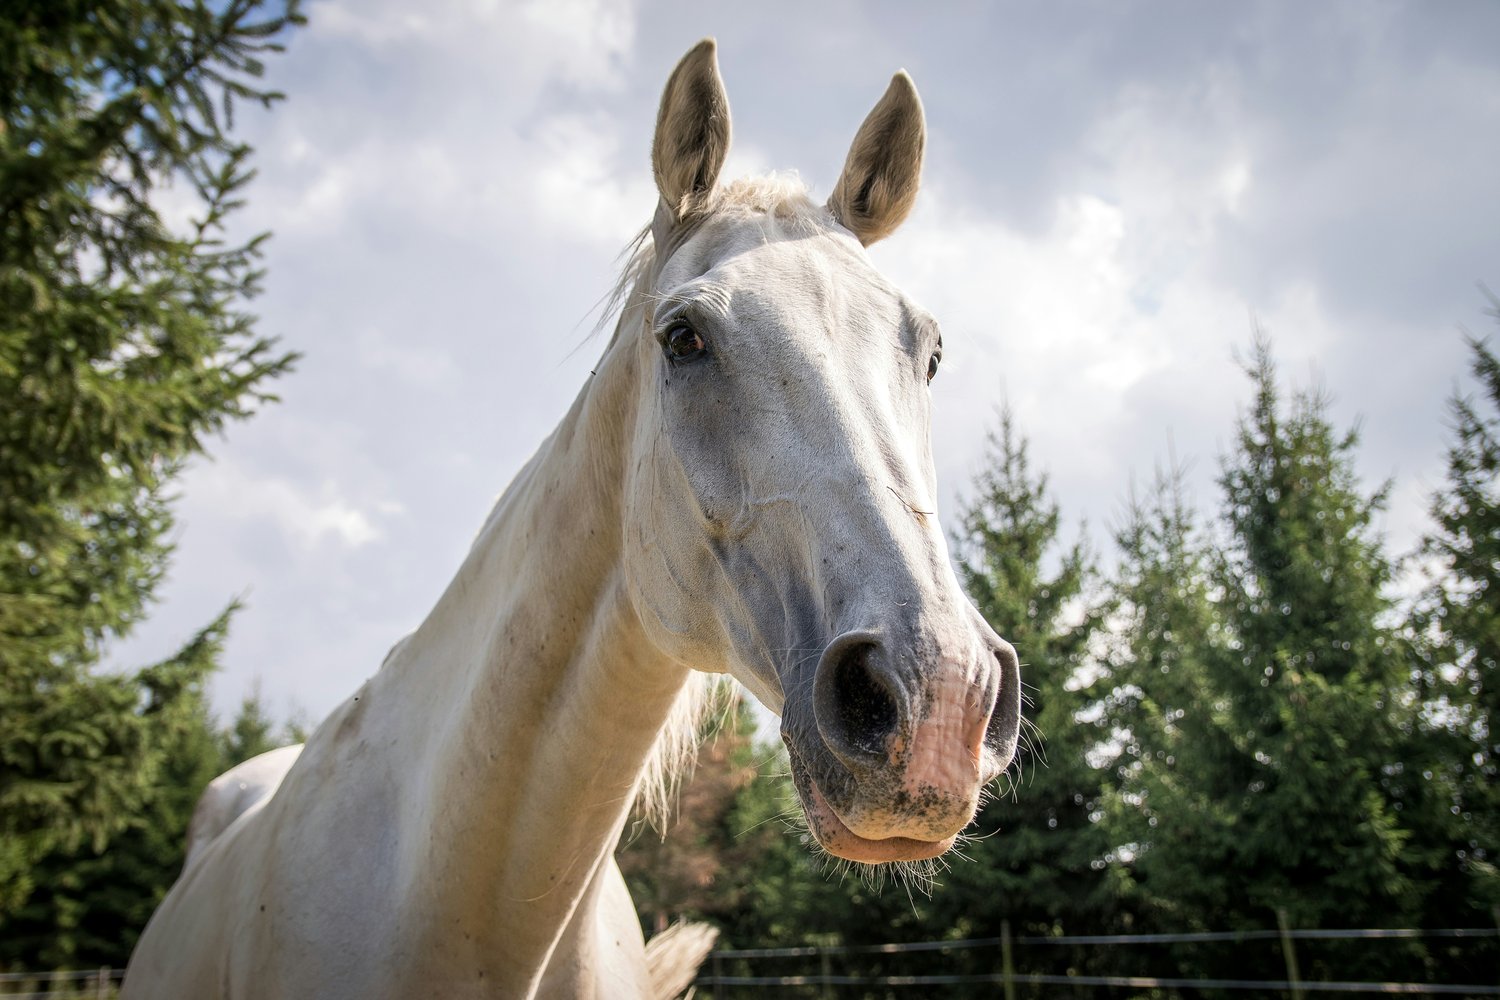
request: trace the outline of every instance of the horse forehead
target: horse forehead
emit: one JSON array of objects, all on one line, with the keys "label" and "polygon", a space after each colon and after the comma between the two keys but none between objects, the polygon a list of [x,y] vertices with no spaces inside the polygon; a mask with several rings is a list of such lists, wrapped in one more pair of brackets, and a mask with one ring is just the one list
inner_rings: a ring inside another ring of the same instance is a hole
[{"label": "horse forehead", "polygon": [[891,330],[904,325],[912,310],[902,293],[875,270],[853,239],[834,232],[823,232],[810,235],[754,240],[739,232],[706,276],[716,287],[731,318],[756,325],[769,325],[787,333],[810,334],[818,330],[841,338],[869,334],[888,339]]}]

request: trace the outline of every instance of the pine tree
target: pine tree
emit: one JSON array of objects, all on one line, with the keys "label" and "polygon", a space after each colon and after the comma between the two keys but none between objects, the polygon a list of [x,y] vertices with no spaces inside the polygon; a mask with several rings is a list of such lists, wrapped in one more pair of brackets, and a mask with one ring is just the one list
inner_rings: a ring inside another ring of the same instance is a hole
[{"label": "pine tree", "polygon": [[1096,709],[1102,676],[1090,659],[1090,641],[1104,613],[1093,591],[1093,561],[1082,540],[1064,548],[1059,542],[1060,509],[1050,497],[1045,476],[1032,471],[1026,443],[1014,427],[1009,410],[1001,410],[998,433],[991,436],[988,464],[976,479],[976,495],[963,513],[954,545],[961,579],[983,616],[1018,650],[1027,702],[1023,713],[1034,725],[1006,789],[982,808],[975,824],[979,835],[960,849],[974,860],[933,896],[932,909],[940,925],[958,936],[999,934],[1001,920],[1009,920],[1016,934],[1100,930],[1108,924],[1112,896],[1095,863],[1108,848],[1098,825],[1102,773],[1090,763],[1089,754],[1107,737]]},{"label": "pine tree", "polygon": [[202,683],[221,653],[233,607],[229,608],[170,659],[141,671],[141,684],[148,700],[143,710],[153,750],[161,762],[156,779],[123,830],[111,836],[105,852],[95,852],[88,843],[42,856],[32,873],[37,887],[18,911],[5,920],[0,935],[0,967],[63,968],[124,967],[144,925],[182,869],[187,830],[199,794],[222,767],[217,740]]},{"label": "pine tree", "polygon": [[238,764],[273,749],[299,741],[291,737],[283,738],[275,721],[267,711],[258,681],[242,700],[239,710],[227,729],[219,733],[218,744],[221,771],[226,771]]},{"label": "pine tree", "polygon": [[1183,468],[1175,465],[1157,476],[1146,496],[1131,494],[1122,526],[1114,534],[1121,558],[1113,583],[1116,600],[1114,647],[1110,656],[1113,687],[1106,700],[1105,714],[1117,747],[1105,825],[1113,847],[1107,860],[1124,878],[1139,909],[1151,914],[1162,929],[1186,930],[1195,914],[1180,913],[1175,901],[1222,877],[1222,870],[1212,867],[1192,874],[1193,888],[1177,883],[1191,872],[1174,864],[1173,850],[1180,843],[1224,843],[1229,817],[1213,803],[1222,790],[1199,780],[1203,760],[1228,744],[1223,705],[1217,704],[1206,673],[1208,658],[1220,653],[1222,632],[1208,574],[1210,553],[1199,524],[1185,497]]},{"label": "pine tree", "polygon": [[[1258,929],[1275,926],[1278,910],[1293,927],[1400,926],[1418,912],[1418,894],[1401,860],[1411,834],[1390,781],[1415,710],[1404,694],[1411,660],[1385,593],[1392,569],[1371,526],[1386,491],[1362,492],[1352,464],[1358,434],[1334,431],[1324,394],[1302,390],[1283,400],[1268,343],[1258,336],[1247,370],[1255,393],[1220,472],[1222,536],[1213,548],[1198,534],[1173,476],[1163,480],[1145,504],[1135,506],[1121,535],[1123,638],[1110,714],[1126,737],[1106,824],[1134,856],[1116,861],[1145,912],[1172,929]],[[1314,977],[1355,961],[1370,976],[1422,958],[1420,946],[1401,945],[1378,950],[1328,945],[1303,961],[1303,972]],[[1246,953],[1206,947],[1177,953],[1182,969],[1212,976],[1242,973]]]},{"label": "pine tree", "polygon": [[[1424,662],[1416,675],[1417,695],[1424,709],[1406,756],[1411,765],[1403,771],[1409,810],[1429,823],[1422,840],[1426,855],[1415,859],[1420,875],[1434,887],[1429,908],[1450,920],[1483,922],[1500,902],[1500,711],[1500,362],[1486,343],[1470,339],[1471,372],[1479,387],[1479,399],[1457,394],[1449,401],[1453,439],[1449,448],[1447,483],[1432,500],[1435,529],[1423,540],[1423,554],[1434,562],[1434,580],[1413,611],[1413,625]],[[1500,301],[1491,296],[1491,315],[1500,320]]]},{"label": "pine tree", "polygon": [[[1121,548],[1119,642],[1114,657],[1115,688],[1106,711],[1122,741],[1105,825],[1124,850],[1114,864],[1140,911],[1162,929],[1260,929],[1275,926],[1279,910],[1294,927],[1399,926],[1419,913],[1421,894],[1404,861],[1414,833],[1399,796],[1404,740],[1416,717],[1406,692],[1412,660],[1386,593],[1392,570],[1371,523],[1384,502],[1385,488],[1365,494],[1352,467],[1358,434],[1334,431],[1325,394],[1303,390],[1283,399],[1268,343],[1258,336],[1246,370],[1255,393],[1221,468],[1221,534],[1212,545],[1183,500],[1180,470],[1160,478],[1144,502],[1134,502],[1117,540]],[[1424,958],[1420,946],[1403,944],[1380,949],[1327,945],[1303,959],[1303,972],[1312,976],[1357,963],[1370,978]],[[1276,962],[1276,957],[1206,946],[1177,949],[1173,956],[1185,974],[1237,975],[1247,962]]]},{"label": "pine tree", "polygon": [[[262,1],[131,0],[103,5],[73,0],[24,0],[8,5],[0,26],[0,727],[0,918],[19,907],[33,888],[32,867],[48,852],[99,848],[145,806],[165,761],[151,702],[159,692],[150,670],[135,677],[94,673],[103,646],[142,618],[165,567],[171,523],[168,485],[185,460],[227,421],[247,416],[294,359],[257,333],[244,303],[258,291],[260,237],[241,244],[226,243],[223,232],[249,181],[248,148],[227,134],[237,102],[271,103],[280,95],[255,86],[264,53],[300,18],[293,0],[268,13]],[[196,196],[197,215],[186,227],[171,228],[156,205],[168,185]]]},{"label": "pine tree", "polygon": [[1398,863],[1407,835],[1381,780],[1382,770],[1396,759],[1409,657],[1389,623],[1392,609],[1385,592],[1392,570],[1371,525],[1388,489],[1363,494],[1353,467],[1357,432],[1336,433],[1327,416],[1328,397],[1312,391],[1294,392],[1289,408],[1280,399],[1269,343],[1258,338],[1247,371],[1256,393],[1220,477],[1228,544],[1214,571],[1230,638],[1223,656],[1212,657],[1211,680],[1228,740],[1215,764],[1218,803],[1236,816],[1234,828],[1208,861],[1228,863],[1242,891],[1215,902],[1229,926],[1264,925],[1282,908],[1295,926],[1389,926],[1412,916],[1413,889]]}]

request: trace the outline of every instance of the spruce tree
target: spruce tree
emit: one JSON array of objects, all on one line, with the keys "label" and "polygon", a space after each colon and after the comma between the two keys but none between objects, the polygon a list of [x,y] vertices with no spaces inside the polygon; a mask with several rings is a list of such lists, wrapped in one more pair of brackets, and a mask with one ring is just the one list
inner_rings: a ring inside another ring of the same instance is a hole
[{"label": "spruce tree", "polygon": [[[1434,888],[1429,906],[1435,920],[1484,923],[1500,900],[1500,736],[1497,726],[1500,715],[1500,362],[1486,343],[1470,339],[1471,373],[1478,386],[1478,398],[1457,393],[1449,403],[1452,433],[1446,483],[1434,496],[1432,510],[1435,527],[1423,541],[1422,553],[1432,563],[1433,580],[1412,614],[1423,662],[1415,677],[1417,698],[1424,708],[1407,754],[1410,764],[1402,774],[1411,812],[1427,821],[1417,872]],[[1500,320],[1500,302],[1491,297],[1492,315]]]},{"label": "spruce tree", "polygon": [[1110,656],[1113,686],[1106,700],[1106,715],[1116,747],[1105,825],[1112,849],[1106,860],[1130,894],[1130,908],[1162,930],[1216,929],[1203,924],[1207,914],[1180,906],[1179,899],[1227,893],[1223,865],[1192,866],[1207,860],[1199,855],[1185,866],[1175,854],[1182,844],[1223,845],[1231,840],[1232,817],[1215,803],[1230,790],[1206,778],[1228,770],[1218,754],[1233,743],[1226,729],[1227,709],[1213,691],[1207,671],[1209,658],[1222,654],[1222,630],[1209,576],[1211,553],[1201,525],[1186,499],[1183,468],[1175,465],[1157,477],[1145,496],[1130,495],[1123,523],[1114,535],[1121,557],[1112,585],[1116,599],[1114,641]]},{"label": "spruce tree", "polygon": [[[1136,930],[1148,932],[1219,931],[1231,925],[1233,907],[1242,906],[1247,884],[1235,868],[1238,831],[1237,724],[1215,672],[1230,651],[1213,569],[1217,555],[1205,525],[1187,500],[1184,467],[1174,464],[1158,474],[1143,495],[1132,492],[1115,538],[1121,556],[1111,584],[1116,599],[1110,653],[1112,683],[1105,710],[1114,752],[1102,824],[1111,846],[1105,861],[1121,900],[1122,917]],[[1115,973],[1141,973],[1145,960],[1156,960],[1183,977],[1243,977],[1246,971],[1280,967],[1274,943],[1208,943],[1177,943],[1157,953],[1122,952]]]},{"label": "spruce tree", "polygon": [[1014,645],[1021,663],[1027,736],[1001,791],[982,807],[975,824],[977,836],[959,849],[975,863],[964,865],[933,898],[932,909],[945,934],[995,936],[1006,919],[1016,934],[1095,931],[1109,925],[1111,894],[1095,863],[1107,850],[1098,822],[1102,773],[1090,763],[1089,754],[1108,737],[1098,713],[1098,692],[1103,683],[1098,667],[1090,662],[1090,641],[1104,613],[1093,588],[1093,560],[1083,541],[1064,546],[1059,540],[1061,513],[1049,492],[1046,477],[1032,469],[1027,446],[1006,409],[1000,412],[998,431],[991,435],[987,464],[976,478],[974,496],[962,514],[954,546],[960,577],[973,601],[994,629]]},{"label": "spruce tree", "polygon": [[[1135,505],[1121,534],[1123,632],[1109,714],[1125,738],[1106,824],[1132,855],[1115,861],[1144,913],[1166,929],[1240,930],[1276,927],[1279,911],[1292,927],[1402,926],[1417,916],[1420,896],[1402,863],[1412,833],[1390,782],[1415,710],[1405,693],[1411,656],[1397,629],[1386,590],[1392,571],[1372,524],[1386,490],[1362,491],[1352,463],[1358,434],[1334,430],[1324,393],[1301,390],[1283,398],[1268,343],[1258,336],[1246,370],[1255,394],[1240,418],[1233,450],[1221,460],[1221,534],[1208,546],[1181,499],[1180,477],[1166,477],[1144,505]],[[1423,958],[1420,945],[1408,942],[1380,948],[1329,944],[1302,954],[1302,973],[1320,979],[1358,965],[1367,978],[1381,978]],[[1190,973],[1237,977],[1250,965],[1279,965],[1276,953],[1203,946],[1175,950],[1177,966]]]},{"label": "spruce tree", "polygon": [[1288,406],[1281,397],[1269,344],[1258,337],[1247,369],[1255,394],[1220,476],[1227,543],[1214,570],[1229,636],[1223,655],[1210,658],[1212,686],[1223,712],[1225,744],[1215,749],[1219,804],[1235,816],[1234,826],[1207,861],[1228,863],[1238,890],[1213,903],[1231,926],[1265,926],[1283,909],[1294,926],[1391,926],[1413,917],[1413,888],[1401,870],[1400,856],[1407,834],[1381,780],[1382,770],[1396,759],[1410,659],[1390,623],[1392,608],[1385,591],[1392,571],[1371,522],[1385,502],[1387,487],[1363,493],[1353,465],[1357,431],[1336,432],[1328,417],[1328,398],[1318,391],[1294,391]]},{"label": "spruce tree", "polygon": [[[1407,690],[1412,657],[1396,625],[1387,589],[1393,571],[1371,522],[1384,503],[1385,488],[1364,492],[1353,467],[1358,434],[1334,430],[1325,394],[1303,390],[1283,398],[1268,342],[1258,336],[1246,368],[1254,395],[1239,421],[1233,448],[1221,461],[1219,536],[1207,539],[1183,500],[1180,471],[1161,478],[1144,503],[1134,503],[1117,538],[1122,552],[1116,680],[1107,712],[1122,743],[1105,825],[1121,847],[1114,864],[1140,911],[1161,929],[1234,930],[1275,928],[1280,910],[1293,927],[1401,926],[1418,916],[1421,895],[1403,860],[1413,834],[1393,782],[1416,710]],[[1356,966],[1373,979],[1422,961],[1421,946],[1404,943],[1381,948],[1331,944],[1304,951],[1302,972],[1314,978]],[[1278,955],[1204,945],[1174,949],[1174,961],[1187,974],[1238,976],[1248,964],[1278,966]]]},{"label": "spruce tree", "polygon": [[[279,95],[257,85],[263,52],[277,50],[288,27],[301,21],[295,2],[134,0],[105,4],[68,0],[19,0],[0,19],[0,552],[0,919],[20,907],[34,886],[32,867],[49,852],[100,848],[145,808],[165,763],[153,677],[96,673],[103,645],[142,619],[170,554],[170,480],[208,435],[251,412],[294,359],[258,333],[245,303],[258,291],[260,238],[230,242],[224,232],[250,178],[249,149],[228,134],[236,106],[244,100],[269,106]],[[157,207],[165,188],[196,205],[190,223],[173,226]],[[192,670],[207,671],[212,663],[188,656]],[[184,698],[196,682],[170,687]]]},{"label": "spruce tree", "polygon": [[31,872],[36,887],[22,906],[4,921],[0,941],[0,967],[61,968],[123,967],[148,919],[182,869],[189,823],[200,792],[223,766],[202,680],[218,662],[233,607],[229,608],[170,659],[142,670],[139,681],[147,699],[143,711],[154,751],[161,760],[154,784],[122,830],[110,836],[106,850],[99,854],[87,843],[43,855]]},{"label": "spruce tree", "polygon": [[267,711],[258,681],[242,700],[239,710],[228,727],[219,734],[220,771],[226,771],[236,765],[273,749],[299,741],[292,738],[283,738],[276,723]]}]

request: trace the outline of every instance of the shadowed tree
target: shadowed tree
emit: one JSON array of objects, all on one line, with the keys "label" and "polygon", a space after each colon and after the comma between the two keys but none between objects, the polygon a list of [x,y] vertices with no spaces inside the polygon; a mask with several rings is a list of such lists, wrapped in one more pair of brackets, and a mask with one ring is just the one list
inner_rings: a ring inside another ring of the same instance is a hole
[{"label": "shadowed tree", "polygon": [[[1106,699],[1105,715],[1111,730],[1113,756],[1103,822],[1111,847],[1104,861],[1140,931],[1215,930],[1211,906],[1183,904],[1183,879],[1195,880],[1193,899],[1217,898],[1237,891],[1230,872],[1210,866],[1195,870],[1197,845],[1221,843],[1232,837],[1236,817],[1219,802],[1228,791],[1205,774],[1223,774],[1228,766],[1223,756],[1233,745],[1222,700],[1212,687],[1210,659],[1223,655],[1224,634],[1210,573],[1214,551],[1186,498],[1183,467],[1175,465],[1158,474],[1145,494],[1131,493],[1120,527],[1113,533],[1121,556],[1111,584],[1116,600],[1109,657],[1113,686]],[[1174,946],[1171,960],[1181,974],[1206,974],[1222,948]]]},{"label": "shadowed tree", "polygon": [[1411,916],[1411,887],[1397,863],[1406,835],[1380,781],[1383,766],[1394,760],[1409,659],[1389,623],[1392,605],[1384,593],[1392,571],[1371,524],[1389,488],[1363,494],[1352,464],[1358,433],[1335,431],[1327,416],[1328,400],[1321,392],[1296,391],[1287,406],[1281,398],[1268,342],[1258,338],[1247,370],[1255,393],[1221,475],[1227,545],[1214,569],[1229,637],[1222,655],[1208,658],[1227,745],[1209,770],[1220,780],[1215,796],[1238,817],[1233,833],[1201,861],[1230,867],[1242,891],[1227,896],[1229,926],[1264,925],[1271,911],[1282,907],[1296,926],[1386,926]]},{"label": "shadowed tree", "polygon": [[[1386,491],[1362,492],[1352,464],[1358,435],[1334,431],[1324,394],[1304,390],[1282,399],[1268,342],[1258,337],[1246,370],[1255,393],[1220,472],[1222,540],[1213,551],[1200,547],[1177,490],[1167,482],[1122,531],[1124,607],[1128,608],[1122,689],[1111,711],[1128,735],[1109,824],[1132,842],[1131,875],[1150,908],[1179,927],[1227,930],[1273,927],[1278,909],[1296,927],[1399,926],[1417,916],[1420,899],[1401,862],[1410,834],[1388,780],[1415,712],[1405,691],[1410,659],[1385,592],[1392,571],[1371,524]],[[1306,960],[1303,971],[1315,975],[1356,959],[1369,974],[1421,951],[1398,946],[1371,953],[1322,949],[1329,968]],[[1219,955],[1199,971],[1230,974],[1236,958]]]},{"label": "shadowed tree", "polygon": [[[1431,886],[1430,917],[1484,923],[1500,900],[1500,735],[1495,724],[1500,715],[1500,362],[1486,343],[1470,339],[1471,373],[1478,386],[1478,397],[1456,393],[1449,405],[1452,431],[1446,484],[1435,494],[1431,508],[1435,527],[1423,541],[1422,554],[1431,561],[1432,582],[1413,610],[1413,629],[1422,660],[1414,678],[1422,711],[1401,776],[1411,814],[1429,824],[1420,839],[1423,854],[1409,858],[1416,875]],[[1491,296],[1491,315],[1500,320],[1500,302]]]},{"label": "shadowed tree", "polygon": [[[193,698],[213,659],[192,644],[171,662],[194,676],[163,686],[150,669],[135,676],[94,672],[104,646],[142,619],[166,567],[171,523],[169,484],[183,462],[228,421],[248,416],[294,359],[257,334],[245,303],[258,291],[260,238],[231,242],[224,232],[250,178],[247,147],[229,137],[234,108],[243,100],[269,106],[279,95],[256,86],[265,54],[299,18],[294,2],[130,0],[106,5],[68,0],[8,3],[0,28],[0,748],[0,922],[24,903],[34,886],[33,867],[51,851],[97,850],[149,808],[172,741],[156,731],[172,710],[160,699]],[[170,222],[159,206],[168,188],[175,207]],[[222,634],[222,620],[204,634]]]},{"label": "shadowed tree", "polygon": [[293,734],[284,739],[275,721],[267,712],[258,682],[256,682],[249,693],[241,701],[240,708],[228,727],[220,733],[218,743],[220,759],[220,771],[224,771],[244,761],[281,746],[298,741]]},{"label": "shadowed tree", "polygon": [[182,868],[189,822],[200,792],[222,767],[216,734],[207,707],[202,680],[213,670],[225,639],[231,607],[172,658],[142,671],[138,678],[147,698],[141,711],[161,763],[153,787],[121,832],[112,835],[103,854],[85,843],[72,850],[58,850],[42,857],[32,873],[36,887],[25,903],[5,921],[0,940],[0,965],[11,967],[58,968],[123,967],[146,921]]},{"label": "shadowed tree", "polygon": [[995,630],[1014,645],[1021,662],[1027,702],[1024,713],[1033,725],[1003,791],[983,805],[975,824],[977,835],[959,848],[969,859],[933,897],[930,907],[936,927],[946,936],[992,936],[1009,920],[1016,934],[1097,931],[1109,926],[1114,907],[1107,880],[1095,864],[1109,847],[1097,822],[1102,773],[1090,764],[1089,753],[1105,738],[1096,707],[1102,676],[1090,656],[1090,643],[1105,612],[1094,591],[1092,557],[1081,540],[1067,547],[1059,543],[1060,510],[1049,494],[1045,476],[1032,470],[1026,443],[1014,427],[1009,410],[1002,410],[988,455],[954,539],[960,577],[973,601]]}]

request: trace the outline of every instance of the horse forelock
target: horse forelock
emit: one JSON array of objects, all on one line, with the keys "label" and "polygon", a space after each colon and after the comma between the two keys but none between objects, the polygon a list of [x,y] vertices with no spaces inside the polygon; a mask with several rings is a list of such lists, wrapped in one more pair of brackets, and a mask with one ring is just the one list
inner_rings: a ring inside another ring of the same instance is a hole
[{"label": "horse forelock", "polygon": [[795,172],[789,171],[738,179],[717,190],[711,211],[733,211],[737,209],[770,214],[782,219],[826,220],[825,207],[814,202],[805,183]]},{"label": "horse forelock", "polygon": [[814,202],[805,183],[795,172],[779,172],[738,179],[716,189],[696,216],[676,225],[666,248],[657,246],[650,222],[632,238],[620,255],[624,262],[615,283],[604,299],[596,332],[617,315],[618,323],[610,344],[617,338],[635,303],[651,290],[665,251],[667,257],[708,222],[717,219],[738,219],[760,216],[775,220],[781,227],[789,229],[825,227],[835,223],[826,205]]}]

